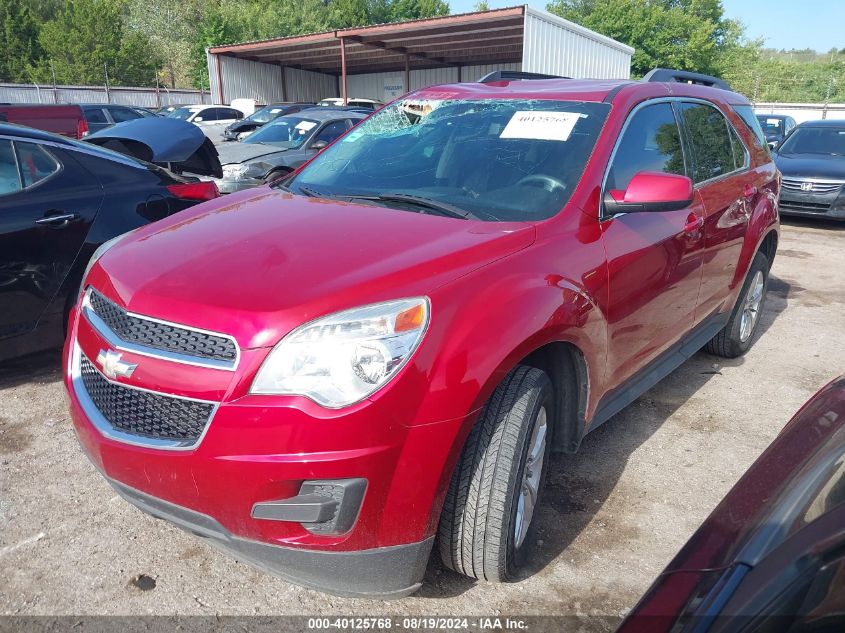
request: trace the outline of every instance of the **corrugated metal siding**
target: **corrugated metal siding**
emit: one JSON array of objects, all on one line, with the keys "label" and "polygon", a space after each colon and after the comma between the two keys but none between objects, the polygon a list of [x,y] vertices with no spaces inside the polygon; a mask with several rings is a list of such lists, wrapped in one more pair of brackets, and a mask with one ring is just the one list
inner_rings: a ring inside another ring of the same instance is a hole
[{"label": "corrugated metal siding", "polygon": [[220,103],[218,83],[217,63],[220,63],[224,92],[222,102],[228,103],[237,98],[250,98],[262,103],[268,103],[285,100],[292,101],[316,101],[324,98],[337,96],[337,81],[334,76],[291,68],[285,68],[287,95],[283,95],[282,68],[277,64],[261,63],[234,57],[213,55],[208,54],[208,61],[211,92],[214,103]]},{"label": "corrugated metal siding", "polygon": [[[394,78],[401,84],[404,80],[404,71],[351,75],[347,78],[348,97],[353,97],[374,99],[382,101],[386,98],[384,89],[385,83],[393,83]],[[410,91],[434,85],[453,83],[458,82],[458,71],[455,67],[418,70],[411,70],[410,75]],[[507,63],[486,65],[466,66],[461,69],[461,80],[465,82],[473,82],[487,74],[496,70],[520,70],[521,63]]]},{"label": "corrugated metal siding", "polygon": [[309,101],[316,102],[322,99],[339,96],[338,89],[338,81],[336,76],[290,68],[286,68],[287,97],[289,101]]},{"label": "corrugated metal siding", "polygon": [[523,71],[567,76],[575,78],[626,79],[630,77],[630,63],[634,49],[551,14],[527,8],[525,16],[525,27],[523,51]]},{"label": "corrugated metal siding", "polygon": [[166,90],[161,88],[157,96],[155,88],[111,87],[107,95],[105,86],[57,86],[55,91],[52,87],[18,84],[0,84],[0,102],[17,103],[41,103],[45,104],[62,103],[109,103],[142,107],[155,108],[171,104],[211,103],[209,93],[193,90]]}]

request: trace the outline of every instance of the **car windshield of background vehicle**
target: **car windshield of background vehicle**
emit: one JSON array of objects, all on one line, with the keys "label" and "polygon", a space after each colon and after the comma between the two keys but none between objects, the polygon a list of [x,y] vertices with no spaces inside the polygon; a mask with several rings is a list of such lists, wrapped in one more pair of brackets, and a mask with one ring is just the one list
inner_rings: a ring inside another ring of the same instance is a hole
[{"label": "car windshield of background vehicle", "polygon": [[[364,197],[413,196],[463,210],[480,219],[491,221],[535,221],[553,216],[566,204],[580,178],[609,110],[608,104],[541,100],[449,100],[409,98],[386,106],[318,156],[293,180],[285,183],[293,192],[332,197]],[[404,208],[408,206],[385,200],[385,206]]]},{"label": "car windshield of background vehicle", "polygon": [[758,117],[758,121],[765,132],[770,133],[776,133],[781,132],[783,127],[784,121],[780,119],[774,118],[769,118],[764,116],[762,117]]},{"label": "car windshield of background vehicle", "polygon": [[265,108],[264,108],[257,111],[244,120],[257,123],[266,123],[277,117],[285,108],[278,106],[270,106]]},{"label": "car windshield of background vehicle", "polygon": [[173,118],[182,120],[186,120],[193,114],[198,110],[190,108],[185,107],[181,107],[174,110],[167,115],[169,118]]},{"label": "car windshield of background vehicle", "polygon": [[811,154],[845,156],[845,128],[820,127],[797,128],[778,150],[778,154]]},{"label": "car windshield of background vehicle", "polygon": [[248,144],[257,143],[275,145],[287,149],[294,149],[300,147],[310,136],[320,122],[297,117],[281,117],[261,128],[242,141]]}]

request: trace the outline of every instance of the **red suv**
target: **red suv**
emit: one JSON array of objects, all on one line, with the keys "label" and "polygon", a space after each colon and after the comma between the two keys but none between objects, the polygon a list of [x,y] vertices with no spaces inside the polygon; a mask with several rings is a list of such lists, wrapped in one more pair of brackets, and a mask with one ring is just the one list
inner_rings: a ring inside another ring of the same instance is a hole
[{"label": "red suv", "polygon": [[528,552],[534,511],[552,450],[575,452],[583,438],[701,348],[730,358],[744,353],[754,340],[778,237],[778,174],[748,100],[726,89],[671,81],[502,80],[494,76],[481,83],[430,87],[405,96],[372,115],[283,182],[212,201],[128,234],[95,253],[70,323],[66,352],[66,379],[76,431],[87,454],[126,500],[293,582],[343,595],[397,597],[418,589],[435,539],[445,565],[468,576],[494,581],[511,579]]}]

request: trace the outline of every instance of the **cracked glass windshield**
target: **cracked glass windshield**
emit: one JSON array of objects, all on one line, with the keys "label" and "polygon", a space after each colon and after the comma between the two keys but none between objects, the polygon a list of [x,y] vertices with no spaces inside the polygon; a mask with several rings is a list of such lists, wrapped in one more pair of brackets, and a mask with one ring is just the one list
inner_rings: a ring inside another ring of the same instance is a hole
[{"label": "cracked glass windshield", "polygon": [[363,201],[409,211],[493,221],[531,221],[552,217],[565,205],[580,178],[608,112],[608,104],[542,100],[472,100],[408,98],[385,107],[317,157],[298,176],[284,184],[292,191],[304,195]]}]

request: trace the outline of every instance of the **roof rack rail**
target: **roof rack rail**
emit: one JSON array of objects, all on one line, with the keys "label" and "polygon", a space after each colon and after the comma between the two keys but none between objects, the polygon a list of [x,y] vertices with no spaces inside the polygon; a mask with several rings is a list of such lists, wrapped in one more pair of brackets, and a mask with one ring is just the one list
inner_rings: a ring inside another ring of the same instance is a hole
[{"label": "roof rack rail", "polygon": [[499,81],[524,80],[559,79],[571,79],[568,77],[536,73],[517,71],[501,70],[497,70],[479,79],[477,83],[489,83]]},{"label": "roof rack rail", "polygon": [[695,72],[662,68],[655,68],[643,76],[642,80],[646,82],[675,82],[702,85],[721,89],[731,91],[729,84],[724,80],[717,77]]}]

